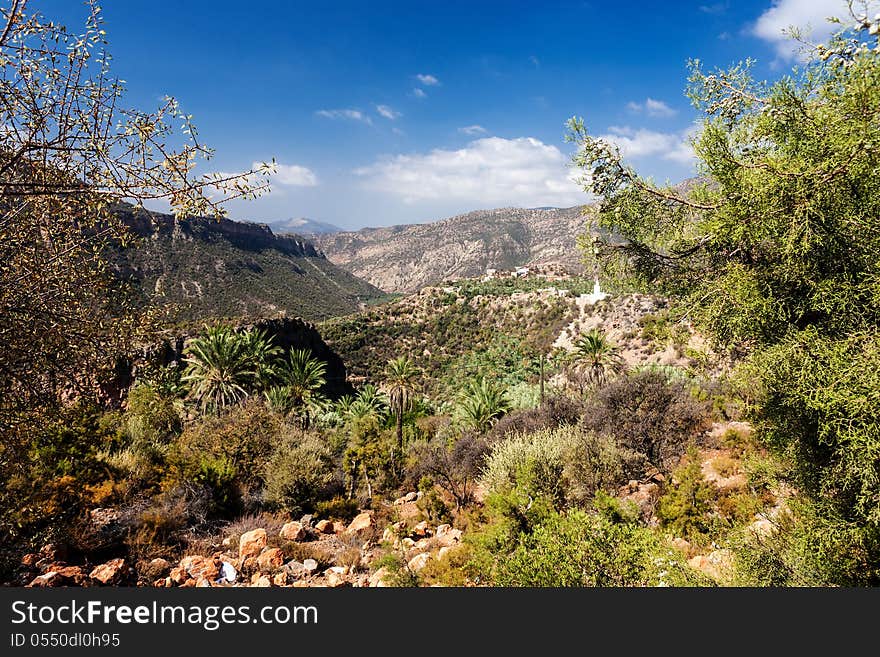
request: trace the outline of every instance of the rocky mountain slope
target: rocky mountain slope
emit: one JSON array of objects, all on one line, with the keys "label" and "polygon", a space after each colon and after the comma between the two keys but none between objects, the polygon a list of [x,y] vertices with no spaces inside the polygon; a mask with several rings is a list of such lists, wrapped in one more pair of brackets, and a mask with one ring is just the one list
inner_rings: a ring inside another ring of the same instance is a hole
[{"label": "rocky mountain slope", "polygon": [[535,263],[559,262],[577,270],[580,266],[580,254],[576,246],[577,236],[585,230],[584,206],[561,209],[533,209],[509,208],[476,211],[431,223],[374,228],[316,236],[315,241],[331,261],[385,291],[408,293],[442,281],[479,276],[488,268],[507,269]]},{"label": "rocky mountain slope", "polygon": [[211,318],[294,316],[315,320],[352,312],[364,302],[381,297],[381,291],[329,261],[315,245],[301,237],[275,234],[267,225],[206,218],[176,219],[171,215],[139,213],[129,206],[119,210],[123,218],[138,238],[132,245],[113,254],[115,265],[122,276],[133,282],[146,298],[172,307],[172,318],[182,322],[193,322]]}]

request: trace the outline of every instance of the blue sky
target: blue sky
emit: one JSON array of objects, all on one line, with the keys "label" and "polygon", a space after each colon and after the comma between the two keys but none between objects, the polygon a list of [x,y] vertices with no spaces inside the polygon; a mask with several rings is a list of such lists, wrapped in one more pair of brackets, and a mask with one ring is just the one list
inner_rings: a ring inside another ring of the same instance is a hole
[{"label": "blue sky", "polygon": [[[616,141],[639,170],[662,180],[681,180],[693,172],[687,139],[697,117],[684,95],[688,58],[699,58],[709,66],[727,66],[747,57],[758,59],[757,75],[771,79],[790,67],[795,56],[780,34],[784,26],[809,23],[825,32],[824,16],[844,13],[841,0],[796,0],[636,2],[413,2],[304,2],[220,0],[107,0],[103,9],[116,75],[128,81],[128,104],[144,108],[155,106],[164,94],[175,96],[196,121],[203,140],[218,151],[209,169],[233,172],[274,157],[280,164],[271,195],[229,206],[232,218],[273,222],[303,216],[347,228],[427,221],[474,209],[508,206],[575,205],[586,197],[570,180],[564,123],[571,115],[583,116],[591,131]],[[83,10],[71,0],[32,0],[31,7],[74,28]]]}]

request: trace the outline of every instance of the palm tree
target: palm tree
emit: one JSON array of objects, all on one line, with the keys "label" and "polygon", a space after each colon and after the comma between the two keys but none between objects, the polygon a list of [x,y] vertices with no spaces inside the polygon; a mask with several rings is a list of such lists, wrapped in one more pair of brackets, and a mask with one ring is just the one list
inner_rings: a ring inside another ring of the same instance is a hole
[{"label": "palm tree", "polygon": [[293,349],[289,352],[288,359],[280,370],[280,376],[289,390],[293,411],[301,414],[303,429],[308,428],[309,420],[309,403],[319,392],[326,382],[326,363],[313,357],[311,351],[307,349]]},{"label": "palm tree", "polygon": [[396,418],[397,453],[402,453],[403,445],[403,417],[405,412],[411,408],[416,390],[416,380],[420,372],[408,356],[401,356],[388,362],[385,369],[385,387],[391,410]]},{"label": "palm tree", "polygon": [[364,384],[359,390],[349,409],[349,415],[350,419],[354,419],[372,416],[381,422],[386,415],[388,406],[387,399],[383,393],[373,384]]},{"label": "palm tree", "polygon": [[480,432],[487,431],[496,420],[510,410],[510,402],[504,390],[487,379],[482,377],[476,380],[469,381],[459,401],[458,408],[461,417],[465,425],[469,426]]},{"label": "palm tree", "polygon": [[268,389],[278,376],[279,366],[279,357],[283,350],[273,343],[273,337],[268,335],[264,330],[254,328],[242,332],[238,334],[248,358],[251,360],[255,374],[254,387],[263,390]]},{"label": "palm tree", "polygon": [[190,395],[194,398],[203,412],[215,413],[226,407],[240,402],[247,397],[256,373],[253,360],[250,358],[245,344],[231,328],[226,326],[207,327],[204,336],[193,339],[185,350],[186,367],[182,380],[191,383]]},{"label": "palm tree", "polygon": [[593,329],[579,338],[574,344],[575,350],[574,355],[576,359],[582,363],[586,369],[588,379],[592,384],[601,385],[607,380],[609,374],[620,371],[623,361],[616,348],[608,338],[597,330]]}]

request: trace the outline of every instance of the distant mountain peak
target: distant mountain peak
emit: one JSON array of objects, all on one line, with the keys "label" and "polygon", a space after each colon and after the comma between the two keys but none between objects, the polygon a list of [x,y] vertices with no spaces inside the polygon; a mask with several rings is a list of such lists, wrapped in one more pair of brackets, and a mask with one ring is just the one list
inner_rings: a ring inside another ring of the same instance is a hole
[{"label": "distant mountain peak", "polygon": [[280,221],[270,222],[276,233],[293,233],[303,235],[319,235],[337,233],[342,231],[342,229],[332,224],[302,217]]}]

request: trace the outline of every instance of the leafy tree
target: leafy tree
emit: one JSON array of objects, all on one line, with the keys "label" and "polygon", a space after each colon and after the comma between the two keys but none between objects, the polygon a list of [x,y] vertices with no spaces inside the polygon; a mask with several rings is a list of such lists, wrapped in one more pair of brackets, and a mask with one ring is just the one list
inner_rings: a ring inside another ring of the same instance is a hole
[{"label": "leafy tree", "polygon": [[383,393],[373,384],[366,384],[358,390],[357,395],[351,403],[348,412],[349,419],[352,420],[370,417],[380,421],[384,420],[388,408],[387,399]]},{"label": "leafy tree", "polygon": [[504,390],[487,379],[481,378],[475,381],[469,381],[461,395],[457,408],[461,419],[464,425],[472,428],[479,432],[486,432],[496,420],[510,410],[510,403]]},{"label": "leafy tree", "polygon": [[575,349],[574,356],[577,362],[585,367],[588,381],[595,385],[602,385],[607,379],[609,375],[620,371],[622,367],[622,360],[616,348],[607,337],[594,328],[577,339],[574,345]]},{"label": "leafy tree", "polygon": [[416,380],[421,371],[414,365],[411,359],[405,356],[401,356],[388,362],[385,369],[385,385],[391,411],[395,415],[396,421],[397,453],[401,455],[403,448],[403,414],[411,408],[416,389]]},{"label": "leafy tree", "polygon": [[[612,145],[589,135],[581,120],[571,120],[571,138],[579,144],[575,162],[584,169],[588,189],[601,199],[596,222],[622,239],[598,244],[597,256],[606,274],[627,278],[680,299],[680,307],[719,346],[750,357],[743,374],[762,435],[794,468],[796,485],[831,519],[861,528],[861,545],[877,546],[880,529],[880,401],[877,375],[880,355],[880,144],[876,138],[880,111],[880,25],[867,17],[867,3],[860,3],[865,12],[856,16],[851,3],[852,23],[825,44],[807,52],[804,65],[771,85],[752,80],[749,61],[725,71],[705,72],[699,62],[693,62],[689,96],[706,117],[694,144],[701,179],[677,188],[659,187],[635,174]],[[870,558],[880,562],[880,550]]]}]

